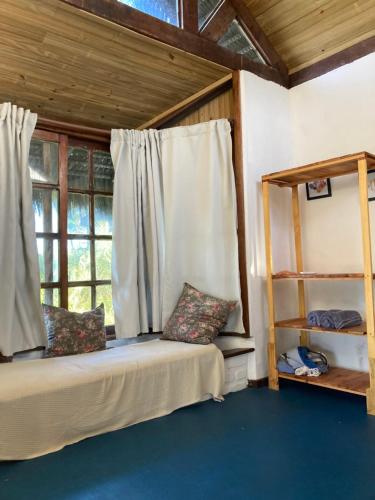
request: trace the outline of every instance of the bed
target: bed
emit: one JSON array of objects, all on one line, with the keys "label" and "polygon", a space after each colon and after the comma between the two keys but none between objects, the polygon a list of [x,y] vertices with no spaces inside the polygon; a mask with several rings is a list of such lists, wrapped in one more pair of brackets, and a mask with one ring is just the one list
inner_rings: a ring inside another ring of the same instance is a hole
[{"label": "bed", "polygon": [[59,450],[65,446],[89,437],[118,429],[150,419],[168,414],[177,409],[213,397],[219,400],[223,394],[224,378],[224,362],[222,352],[214,345],[195,345],[169,341],[153,340],[148,342],[120,347],[87,354],[21,362],[0,365],[0,460],[13,460],[28,459]]}]

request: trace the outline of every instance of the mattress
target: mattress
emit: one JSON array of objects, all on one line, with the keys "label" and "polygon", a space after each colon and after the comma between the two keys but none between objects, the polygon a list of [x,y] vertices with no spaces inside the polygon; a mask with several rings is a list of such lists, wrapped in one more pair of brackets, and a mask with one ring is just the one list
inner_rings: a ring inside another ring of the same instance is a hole
[{"label": "mattress", "polygon": [[222,352],[214,345],[195,345],[169,341],[154,340],[146,343],[125,346],[87,354],[21,362],[0,365],[0,460],[19,460],[32,458],[59,450],[68,445],[89,437],[115,430],[170,413],[177,409],[200,401],[209,397],[220,398],[224,387],[224,362]]}]

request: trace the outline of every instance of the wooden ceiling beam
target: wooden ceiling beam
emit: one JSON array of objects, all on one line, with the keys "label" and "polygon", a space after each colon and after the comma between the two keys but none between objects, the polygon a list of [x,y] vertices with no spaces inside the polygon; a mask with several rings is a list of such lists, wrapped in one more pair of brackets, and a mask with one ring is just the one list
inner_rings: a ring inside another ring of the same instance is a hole
[{"label": "wooden ceiling beam", "polygon": [[205,23],[202,27],[200,31],[201,35],[215,42],[217,42],[226,32],[230,24],[236,17],[236,12],[233,6],[229,0],[224,0],[218,7],[209,17]]},{"label": "wooden ceiling beam", "polygon": [[247,70],[265,79],[287,86],[285,79],[281,75],[279,69],[261,64],[233,52],[198,34],[174,26],[126,5],[114,0],[58,0],[64,3],[117,24],[138,33],[168,45],[210,61],[232,70]]},{"label": "wooden ceiling beam", "polygon": [[288,74],[288,69],[286,65],[283,61],[254,17],[251,15],[250,10],[243,0],[229,0],[236,11],[242,26],[247,33],[255,47],[260,53],[266,62],[278,70],[285,85],[287,86],[289,81]]},{"label": "wooden ceiling beam", "polygon": [[290,88],[298,85],[327,73],[342,66],[350,63],[375,51],[375,36],[373,36],[326,58],[298,71],[290,75]]},{"label": "wooden ceiling beam", "polygon": [[184,30],[189,31],[193,33],[199,33],[198,10],[198,0],[180,0],[180,23]]}]

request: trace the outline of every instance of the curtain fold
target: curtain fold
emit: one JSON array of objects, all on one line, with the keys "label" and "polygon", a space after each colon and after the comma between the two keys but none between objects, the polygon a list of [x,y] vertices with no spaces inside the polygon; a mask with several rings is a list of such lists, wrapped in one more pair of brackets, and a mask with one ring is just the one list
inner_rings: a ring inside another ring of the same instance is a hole
[{"label": "curtain fold", "polygon": [[172,312],[182,291],[185,281],[205,292],[221,298],[238,301],[238,306],[229,319],[225,331],[243,333],[241,297],[238,254],[236,197],[232,159],[232,148],[229,121],[218,120],[196,125],[162,130],[131,131],[112,130],[111,152],[115,170],[113,224],[113,246],[112,279],[116,332],[117,337],[130,337],[149,330],[161,331]]},{"label": "curtain fold", "polygon": [[116,334],[118,338],[135,336],[141,333],[148,333],[150,327],[155,331],[162,331],[162,303],[164,244],[160,138],[158,131],[135,131],[113,130],[111,141],[111,153],[115,171],[113,206],[113,240],[112,281]]},{"label": "curtain fold", "polygon": [[9,103],[0,104],[0,274],[1,278],[0,291],[0,352],[5,356],[10,356],[15,352],[47,345],[47,338],[41,313],[39,269],[37,252],[34,217],[32,205],[32,185],[28,165],[30,142],[36,123],[37,115]]}]

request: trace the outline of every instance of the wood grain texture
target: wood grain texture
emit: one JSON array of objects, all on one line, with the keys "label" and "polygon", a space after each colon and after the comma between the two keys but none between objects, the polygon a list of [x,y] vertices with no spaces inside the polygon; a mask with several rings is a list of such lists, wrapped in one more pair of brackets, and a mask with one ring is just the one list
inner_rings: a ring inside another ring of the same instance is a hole
[{"label": "wood grain texture", "polygon": [[306,183],[321,178],[334,177],[356,173],[358,168],[357,164],[359,160],[366,160],[368,168],[375,168],[375,155],[365,152],[360,152],[353,154],[347,155],[305,165],[300,167],[289,169],[266,175],[262,177],[262,182],[269,182],[283,187]]},{"label": "wood grain texture", "polygon": [[331,367],[328,373],[320,375],[319,377],[313,377],[290,375],[292,374],[279,373],[279,378],[296,381],[309,384],[333,389],[354,394],[365,396],[369,385],[369,377],[368,373],[336,367]]},{"label": "wood grain texture", "polygon": [[279,321],[275,323],[275,327],[285,329],[289,329],[304,330],[313,332],[318,333],[325,333],[347,335],[366,335],[366,323],[363,322],[361,325],[354,327],[339,330],[327,328],[319,327],[315,327],[309,326],[306,318],[295,318],[291,319]]},{"label": "wood grain texture", "polygon": [[135,128],[142,123],[229,73],[228,69],[166,45],[94,16],[56,0],[1,0],[0,8],[0,100],[12,102],[31,109],[44,117],[99,128]]},{"label": "wood grain texture", "polygon": [[280,273],[273,274],[272,277],[273,280],[310,280],[314,281],[327,280],[339,280],[343,281],[350,280],[363,280],[365,274],[361,273],[321,273],[287,272],[278,272]]},{"label": "wood grain texture", "polygon": [[244,0],[248,8],[277,52],[286,64],[291,74],[298,71],[371,37],[375,35],[375,4],[373,0],[316,0],[312,1],[300,0]]}]

